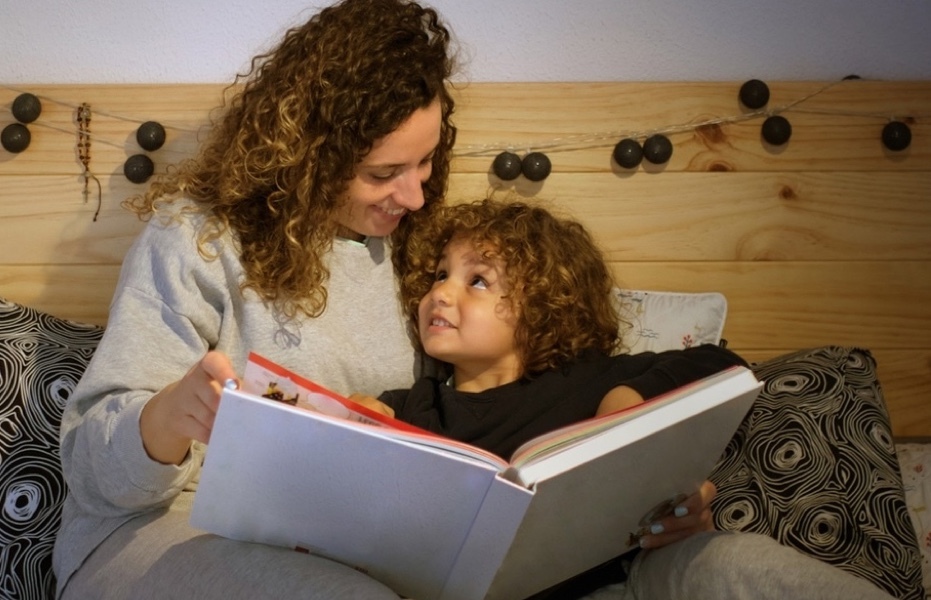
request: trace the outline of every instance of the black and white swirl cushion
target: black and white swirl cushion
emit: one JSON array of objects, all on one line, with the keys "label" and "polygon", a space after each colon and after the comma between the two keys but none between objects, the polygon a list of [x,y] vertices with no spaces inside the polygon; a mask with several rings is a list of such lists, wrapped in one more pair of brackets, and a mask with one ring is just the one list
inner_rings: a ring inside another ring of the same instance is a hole
[{"label": "black and white swirl cushion", "polygon": [[0,299],[0,502],[0,599],[25,600],[53,598],[55,585],[51,565],[51,554],[60,519],[60,510],[66,491],[61,472],[59,448],[59,426],[64,404],[83,372],[101,337],[102,328],[67,321]]},{"label": "black and white swirl cushion", "polygon": [[719,491],[713,505],[717,529],[755,532],[770,535],[783,543],[867,579],[902,600],[924,599],[919,549],[908,511],[889,421],[872,355],[867,350],[839,347],[825,347],[795,353],[753,366],[758,378],[765,381],[764,389],[724,454],[712,477]]}]

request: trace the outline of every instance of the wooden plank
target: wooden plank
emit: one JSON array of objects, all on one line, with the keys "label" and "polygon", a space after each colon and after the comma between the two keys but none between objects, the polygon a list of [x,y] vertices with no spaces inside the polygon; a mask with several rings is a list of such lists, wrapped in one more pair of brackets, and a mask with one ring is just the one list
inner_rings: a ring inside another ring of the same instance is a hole
[{"label": "wooden plank", "polygon": [[890,348],[902,349],[926,347],[931,336],[931,261],[879,262],[700,262],[612,263],[614,272],[621,286],[634,289],[678,291],[719,291],[728,299],[728,314],[724,336],[735,350],[746,348],[788,352],[795,349],[829,344],[861,346],[873,349]]},{"label": "wooden plank", "polygon": [[[931,202],[924,201],[931,192],[931,171],[925,172],[835,173],[672,173],[656,178],[644,172],[622,180],[609,174],[555,174],[529,201],[542,203],[578,218],[592,230],[611,260],[640,261],[931,260]],[[97,204],[93,195],[85,205],[82,194],[82,180],[76,176],[0,176],[0,264],[82,263],[118,263],[141,224],[119,205],[122,200],[141,189],[120,177],[101,177],[103,192],[101,215],[97,223],[91,222]],[[484,176],[463,174],[453,176],[449,193],[452,202],[479,199],[489,194],[488,181]],[[522,198],[519,192],[504,190],[497,193]]]},{"label": "wooden plank", "polygon": [[[674,143],[674,152],[669,164],[642,169],[666,172],[724,170],[742,171],[833,170],[853,172],[875,170],[926,170],[931,154],[931,82],[839,82],[826,91],[827,82],[771,82],[772,101],[766,109],[775,111],[814,95],[783,113],[794,126],[791,141],[775,149],[762,143],[759,132],[764,114],[748,118],[737,99],[740,82],[672,82],[470,84],[458,90],[459,108],[455,119],[459,129],[455,170],[487,174],[495,154],[510,147],[521,153],[530,148],[547,151],[556,171],[612,172],[611,151],[621,137],[664,131]],[[191,154],[196,149],[198,136],[208,126],[210,114],[222,99],[223,85],[153,85],[24,86],[44,100],[42,116],[30,126],[33,138],[30,148],[17,156],[0,151],[0,173],[71,174],[83,172],[75,151],[75,108],[85,101],[92,107],[92,171],[99,174],[119,174],[127,157],[140,152],[134,134],[141,121],[157,120],[169,131],[165,147],[150,154],[159,169]],[[910,149],[896,153],[885,150],[880,141],[881,129],[890,118],[908,119],[913,135]],[[21,89],[0,88],[0,106],[9,106]],[[696,129],[697,125],[717,120],[724,122]]]},{"label": "wooden plank", "polygon": [[470,201],[492,195],[543,202],[582,221],[592,230],[610,259],[630,261],[783,260],[865,260],[888,259],[925,260],[931,257],[931,202],[931,171],[908,173],[671,173],[656,177],[642,172],[625,179],[608,174],[555,174],[541,187],[491,190],[487,178],[456,174],[451,180],[449,194],[452,202]]},{"label": "wooden plank", "polygon": [[109,306],[119,274],[119,265],[69,265],[13,266],[0,265],[0,297],[37,309],[62,318],[101,325],[106,325]]},{"label": "wooden plank", "polygon": [[[861,346],[873,349],[918,349],[926,347],[931,333],[931,262],[795,263],[711,263],[611,263],[622,286],[635,289],[689,291],[720,291],[728,298],[729,308],[724,335],[734,349],[765,349],[774,353],[829,344]],[[117,265],[42,265],[30,266],[0,265],[0,295],[39,307],[50,307],[49,311],[67,318],[105,320],[107,303],[114,288],[118,272]]]},{"label": "wooden plank", "polygon": [[[875,350],[866,348],[870,350],[877,362],[877,374],[890,417],[893,435],[897,438],[922,437],[931,436],[931,374],[931,348],[908,350],[882,349]],[[739,353],[749,362],[760,362],[779,355],[770,350],[747,350]]]}]

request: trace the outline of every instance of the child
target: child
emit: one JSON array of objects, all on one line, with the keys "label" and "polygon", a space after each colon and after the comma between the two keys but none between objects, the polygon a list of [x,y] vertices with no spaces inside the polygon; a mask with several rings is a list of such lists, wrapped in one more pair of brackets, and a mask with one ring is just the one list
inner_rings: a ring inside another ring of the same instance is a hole
[{"label": "child", "polygon": [[449,207],[429,230],[419,232],[417,243],[437,249],[403,281],[402,297],[417,343],[426,354],[444,363],[442,376],[420,378],[411,389],[387,391],[379,397],[399,419],[507,457],[526,440],[570,423],[627,407],[744,361],[729,351],[711,344],[665,353],[619,354],[619,318],[611,293],[614,281],[599,249],[583,226],[527,204],[488,201]]},{"label": "child", "polygon": [[[420,378],[411,389],[389,390],[366,404],[426,429],[479,446],[507,458],[523,442],[547,431],[606,412],[618,410],[744,361],[734,353],[712,344],[661,353],[624,354],[618,340],[619,319],[611,292],[614,282],[599,250],[583,226],[527,204],[486,201],[444,208],[432,225],[414,235],[423,261],[402,280],[402,297],[416,342],[425,353],[442,362],[446,370],[441,376]],[[709,507],[715,488],[707,481],[701,491],[684,502],[674,516],[662,519],[645,545],[659,549],[627,554],[534,596],[534,600],[577,598],[594,591],[598,597],[668,599],[890,598],[866,581],[786,547],[763,535],[714,532]]]}]

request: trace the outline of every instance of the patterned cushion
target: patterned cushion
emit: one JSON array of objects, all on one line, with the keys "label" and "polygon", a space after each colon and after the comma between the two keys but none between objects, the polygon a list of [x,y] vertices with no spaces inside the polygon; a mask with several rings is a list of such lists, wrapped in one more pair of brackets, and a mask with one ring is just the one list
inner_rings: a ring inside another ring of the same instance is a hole
[{"label": "patterned cushion", "polygon": [[623,321],[621,336],[625,347],[631,354],[647,351],[660,352],[666,350],[681,349],[704,344],[718,344],[721,339],[727,311],[726,298],[718,292],[692,293],[615,289],[615,297],[620,309],[620,315]]},{"label": "patterned cushion", "polygon": [[732,441],[711,478],[720,490],[712,506],[718,529],[748,531],[770,535],[785,544],[872,581],[899,599],[918,600],[923,598],[919,548],[909,517],[887,411],[871,354],[863,349],[827,347],[797,352],[754,366],[754,371],[766,386]]},{"label": "patterned cushion", "polygon": [[83,372],[102,334],[102,328],[62,320],[0,299],[0,499],[3,503],[0,515],[0,597],[21,600],[53,598],[55,585],[51,565],[51,553],[60,520],[60,510],[65,494],[65,487],[61,473],[58,432],[64,404]]}]

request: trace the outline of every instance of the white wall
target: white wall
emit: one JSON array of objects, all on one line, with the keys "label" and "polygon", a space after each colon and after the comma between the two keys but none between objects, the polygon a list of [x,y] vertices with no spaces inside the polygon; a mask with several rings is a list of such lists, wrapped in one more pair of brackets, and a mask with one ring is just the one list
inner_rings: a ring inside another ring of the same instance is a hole
[{"label": "white wall", "polygon": [[[462,43],[468,60],[461,78],[477,81],[696,80],[735,81],[755,77],[767,80],[836,79],[852,73],[871,79],[931,79],[931,0],[581,0],[427,0],[444,15]],[[301,21],[327,0],[0,0],[0,84],[46,83],[227,82],[259,51],[272,45],[287,25]]]}]

